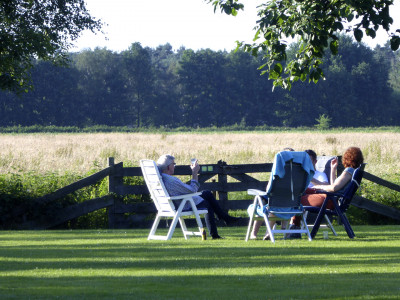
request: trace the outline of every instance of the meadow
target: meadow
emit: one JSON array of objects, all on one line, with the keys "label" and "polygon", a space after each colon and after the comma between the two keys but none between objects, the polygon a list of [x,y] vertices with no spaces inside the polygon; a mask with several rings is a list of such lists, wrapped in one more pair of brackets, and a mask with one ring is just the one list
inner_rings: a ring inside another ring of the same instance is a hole
[{"label": "meadow", "polygon": [[[272,162],[275,154],[286,147],[291,147],[297,150],[314,149],[318,155],[341,155],[349,145],[361,147],[367,164],[366,171],[397,184],[400,184],[400,133],[392,131],[299,131],[290,131],[238,132],[134,133],[48,133],[0,134],[0,194],[9,195],[2,205],[5,211],[11,211],[16,201],[30,205],[33,199],[52,192],[88,175],[107,167],[109,157],[114,157],[116,163],[123,161],[124,166],[138,166],[140,158],[156,159],[162,154],[169,153],[175,155],[177,164],[188,165],[192,157],[198,158],[200,164],[214,164],[221,160],[231,164],[261,163]],[[363,197],[400,209],[399,193],[364,180],[360,193]],[[105,179],[101,184],[74,194],[65,201],[79,202],[108,194],[107,182]],[[359,224],[392,224],[390,220],[361,210],[351,210],[350,215],[352,222]],[[105,228],[107,221],[103,211],[88,217],[78,228]],[[241,199],[250,199],[246,192],[235,192],[228,195],[230,200]],[[259,180],[265,180],[262,174],[257,174]],[[33,213],[40,214],[40,208]]]},{"label": "meadow", "polygon": [[272,162],[275,153],[286,147],[291,147],[299,151],[312,148],[319,155],[341,155],[348,146],[357,146],[362,149],[367,165],[366,170],[371,173],[382,177],[398,173],[400,169],[400,133],[379,131],[373,132],[345,132],[335,131],[317,132],[309,131],[283,132],[230,132],[208,133],[97,133],[55,134],[46,133],[26,134],[0,134],[0,174],[4,174],[16,172],[33,172],[38,174],[53,173],[59,174],[72,173],[82,175],[93,169],[99,169],[107,167],[107,160],[110,156],[114,157],[116,162],[123,161],[125,166],[138,166],[138,161],[143,158],[157,159],[161,154],[169,153],[175,156],[178,164],[188,165],[191,157],[198,158],[200,164],[217,163],[220,159],[230,164],[263,163]]}]

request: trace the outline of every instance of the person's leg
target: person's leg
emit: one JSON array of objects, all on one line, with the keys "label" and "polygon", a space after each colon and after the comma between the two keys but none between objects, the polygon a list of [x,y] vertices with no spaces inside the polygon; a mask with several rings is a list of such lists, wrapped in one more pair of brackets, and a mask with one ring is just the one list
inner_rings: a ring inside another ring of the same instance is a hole
[{"label": "person's leg", "polygon": [[[321,207],[327,195],[325,194],[306,194],[301,197],[301,204],[304,206],[312,206]],[[334,207],[330,200],[327,206],[328,209],[333,209]]]},{"label": "person's leg", "polygon": [[211,206],[209,202],[205,201],[203,201],[196,206],[196,207],[200,209],[205,208],[209,211],[208,212],[205,216],[205,221],[208,228],[210,232],[209,233],[212,238],[219,238],[219,236],[216,224],[213,207]]},{"label": "person's leg", "polygon": [[230,224],[238,220],[240,218],[237,218],[230,216],[224,211],[222,209],[215,198],[213,194],[209,191],[203,191],[200,197],[202,197],[213,209],[218,218],[224,220],[226,224]]},{"label": "person's leg", "polygon": [[[321,207],[326,197],[326,194],[304,194],[301,198],[301,204],[304,206],[312,206]],[[302,216],[296,216],[292,218],[291,223],[292,224],[296,226],[300,227],[301,217]],[[333,205],[330,201],[327,205],[327,208],[332,209]]]},{"label": "person's leg", "polygon": [[287,228],[289,221],[290,220],[282,220],[281,229],[283,230]]},{"label": "person's leg", "polygon": [[253,226],[252,233],[251,231],[250,239],[256,239],[257,237],[258,232],[263,222],[262,220],[256,220],[255,222],[254,220]]},{"label": "person's leg", "polygon": [[[276,223],[276,221],[274,220],[270,220],[269,223],[269,225],[271,229],[272,231],[274,227]],[[268,232],[268,230],[266,230],[266,233],[263,239],[264,240],[270,240],[270,236]],[[268,216],[272,217],[270,216],[275,216],[271,214]]]}]

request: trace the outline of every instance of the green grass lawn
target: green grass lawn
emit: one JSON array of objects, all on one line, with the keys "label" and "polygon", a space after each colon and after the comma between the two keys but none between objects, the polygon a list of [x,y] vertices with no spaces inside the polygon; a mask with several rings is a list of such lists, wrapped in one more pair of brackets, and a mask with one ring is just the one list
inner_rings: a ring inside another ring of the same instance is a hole
[{"label": "green grass lawn", "polygon": [[304,238],[300,240],[282,240],[278,238],[275,244],[261,240],[244,242],[246,227],[222,227],[219,233],[227,239],[202,241],[198,236],[185,241],[178,227],[171,241],[147,241],[148,230],[21,231],[0,231],[0,299],[7,299],[154,299],[398,299],[400,295],[400,231],[398,226],[353,226],[357,237],[351,241],[340,226],[336,226],[339,236],[335,237],[330,233],[328,241],[322,238],[322,229],[312,243]]}]

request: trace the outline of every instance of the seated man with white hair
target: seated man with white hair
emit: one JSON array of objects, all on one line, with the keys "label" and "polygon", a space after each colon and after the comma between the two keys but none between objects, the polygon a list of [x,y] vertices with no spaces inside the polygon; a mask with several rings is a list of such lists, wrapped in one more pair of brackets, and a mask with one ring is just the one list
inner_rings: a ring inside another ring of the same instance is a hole
[{"label": "seated man with white hair", "polygon": [[[164,184],[170,196],[177,196],[185,194],[194,193],[198,191],[200,184],[198,181],[198,174],[200,167],[197,161],[191,165],[192,173],[192,178],[189,184],[184,183],[178,178],[173,176],[175,168],[175,159],[173,155],[165,154],[160,157],[157,161],[157,165],[160,170]],[[206,224],[210,231],[209,233],[213,239],[221,239],[222,237],[218,235],[217,225],[216,227],[214,212],[218,218],[223,220],[227,225],[232,224],[239,220],[240,218],[233,217],[224,212],[213,195],[210,191],[202,191],[201,196],[196,196],[193,198],[197,209],[205,208],[209,211],[205,216]],[[184,208],[184,210],[190,209],[190,205],[187,203]],[[174,201],[174,204],[176,208],[181,204]]]}]

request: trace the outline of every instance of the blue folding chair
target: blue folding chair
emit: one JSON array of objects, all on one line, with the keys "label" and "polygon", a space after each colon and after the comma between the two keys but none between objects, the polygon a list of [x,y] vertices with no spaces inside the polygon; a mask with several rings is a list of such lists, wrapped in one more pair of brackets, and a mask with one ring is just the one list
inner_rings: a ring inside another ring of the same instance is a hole
[{"label": "blue folding chair", "polygon": [[[248,190],[248,194],[255,196],[253,206],[249,206],[249,214],[250,218],[245,241],[249,239],[251,229],[254,220],[264,219],[271,242],[275,242],[274,234],[305,233],[310,241],[311,239],[310,233],[304,216],[305,212],[300,203],[301,196],[307,187],[314,174],[314,170],[309,155],[305,152],[299,152],[283,151],[276,154],[269,182],[266,191],[251,189]],[[296,215],[302,215],[302,225],[300,229],[291,229],[287,228],[277,229],[271,228],[269,221],[276,220],[287,220]],[[263,203],[266,199],[267,203]]]},{"label": "blue folding chair", "polygon": [[[309,206],[304,206],[304,208],[307,212],[314,213],[319,213],[316,219],[311,233],[311,237],[314,238],[318,231],[320,226],[323,219],[328,217],[337,216],[341,221],[350,239],[355,237],[354,232],[345,214],[353,198],[361,183],[364,171],[365,164],[363,164],[354,171],[352,178],[350,182],[342,193],[338,192],[333,193],[320,190],[316,193],[326,194],[327,196],[323,203],[321,207]],[[333,204],[335,209],[327,209],[327,205],[330,200]]]}]

